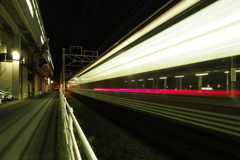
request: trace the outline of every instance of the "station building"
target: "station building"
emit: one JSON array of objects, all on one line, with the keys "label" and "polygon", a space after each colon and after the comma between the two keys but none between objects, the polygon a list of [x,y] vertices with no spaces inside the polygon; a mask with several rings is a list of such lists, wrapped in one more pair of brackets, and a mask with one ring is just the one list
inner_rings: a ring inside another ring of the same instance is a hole
[{"label": "station building", "polygon": [[12,92],[16,99],[23,99],[34,96],[39,95],[53,88],[51,81],[53,80],[53,72],[54,68],[52,59],[49,47],[49,41],[46,36],[38,2],[37,0],[0,0],[0,89],[8,92]]}]

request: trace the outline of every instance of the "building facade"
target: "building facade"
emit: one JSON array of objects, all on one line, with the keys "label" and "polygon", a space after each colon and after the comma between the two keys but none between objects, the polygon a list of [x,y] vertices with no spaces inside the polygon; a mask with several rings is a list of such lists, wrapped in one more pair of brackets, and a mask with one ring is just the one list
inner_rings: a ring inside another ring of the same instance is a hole
[{"label": "building facade", "polygon": [[15,96],[16,99],[23,99],[29,97],[38,95],[52,89],[53,71],[54,68],[50,51],[49,46],[49,40],[47,39],[43,24],[39,7],[37,0],[0,0],[0,89],[5,91],[12,92]]}]

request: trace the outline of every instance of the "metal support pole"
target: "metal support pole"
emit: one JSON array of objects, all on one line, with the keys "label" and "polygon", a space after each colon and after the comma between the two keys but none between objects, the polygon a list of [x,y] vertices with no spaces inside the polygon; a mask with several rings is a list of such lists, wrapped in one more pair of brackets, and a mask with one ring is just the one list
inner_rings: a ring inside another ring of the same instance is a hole
[{"label": "metal support pole", "polygon": [[229,89],[231,90],[231,98],[235,98],[235,88],[236,74],[235,61],[235,57],[232,56],[230,60],[230,68],[229,73],[230,85]]},{"label": "metal support pole", "polygon": [[155,86],[155,78],[153,78],[152,89],[153,89],[157,88]]},{"label": "metal support pole", "polygon": [[226,90],[228,94],[229,88],[229,73],[226,73]]},{"label": "metal support pole", "polygon": [[160,80],[158,75],[156,78],[156,89],[159,89],[160,87]]},{"label": "metal support pole", "polygon": [[164,79],[164,89],[167,89],[167,79],[168,78]]},{"label": "metal support pole", "polygon": [[63,62],[62,67],[62,92],[65,96],[65,48],[63,48],[62,51],[62,57],[63,55],[62,60],[62,64]]},{"label": "metal support pole", "polygon": [[202,76],[198,76],[198,90],[201,90],[202,86]]},{"label": "metal support pole", "polygon": [[179,89],[179,81],[177,77],[176,79],[176,85],[175,89]]},{"label": "metal support pole", "polygon": [[180,77],[179,80],[179,89],[182,89],[182,77]]},{"label": "metal support pole", "polygon": [[146,87],[146,81],[147,80],[143,79],[143,89],[147,88]]}]

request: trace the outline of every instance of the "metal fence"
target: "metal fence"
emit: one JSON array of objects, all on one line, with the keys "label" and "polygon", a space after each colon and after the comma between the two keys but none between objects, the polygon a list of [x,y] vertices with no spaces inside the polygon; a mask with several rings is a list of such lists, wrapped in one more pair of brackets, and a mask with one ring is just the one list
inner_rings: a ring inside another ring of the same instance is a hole
[{"label": "metal fence", "polygon": [[62,114],[64,122],[64,133],[65,131],[67,146],[68,144],[69,159],[73,160],[78,159],[76,160],[80,160],[82,159],[81,156],[77,143],[73,130],[73,128],[76,130],[77,134],[79,137],[80,142],[84,150],[88,160],[97,160],[97,158],[90,145],[81,128],[76,118],[73,113],[73,110],[69,105],[64,95],[61,90],[60,93],[60,101],[62,109]]}]

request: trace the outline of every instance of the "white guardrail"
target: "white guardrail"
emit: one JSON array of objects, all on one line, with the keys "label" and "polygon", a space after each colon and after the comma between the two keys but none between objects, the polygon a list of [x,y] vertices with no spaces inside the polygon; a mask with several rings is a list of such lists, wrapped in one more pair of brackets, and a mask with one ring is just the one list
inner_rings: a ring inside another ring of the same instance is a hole
[{"label": "white guardrail", "polygon": [[64,131],[66,135],[66,139],[68,147],[69,155],[70,155],[70,159],[73,160],[77,159],[78,160],[82,160],[79,149],[77,145],[77,142],[73,132],[73,128],[75,129],[79,137],[81,145],[82,145],[88,160],[97,160],[97,158],[90,145],[81,128],[76,118],[73,113],[73,110],[69,105],[64,95],[60,89],[60,99],[62,114],[64,121]]}]

